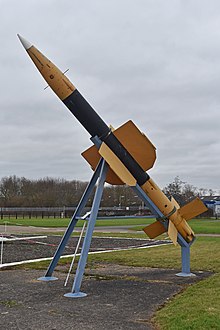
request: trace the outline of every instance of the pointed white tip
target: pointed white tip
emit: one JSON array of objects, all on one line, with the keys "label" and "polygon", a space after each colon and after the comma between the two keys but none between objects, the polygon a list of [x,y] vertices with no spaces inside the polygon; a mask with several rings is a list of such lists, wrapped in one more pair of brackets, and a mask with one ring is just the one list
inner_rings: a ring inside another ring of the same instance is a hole
[{"label": "pointed white tip", "polygon": [[34,45],[32,44],[18,34],[17,35],[24,48],[27,50]]}]

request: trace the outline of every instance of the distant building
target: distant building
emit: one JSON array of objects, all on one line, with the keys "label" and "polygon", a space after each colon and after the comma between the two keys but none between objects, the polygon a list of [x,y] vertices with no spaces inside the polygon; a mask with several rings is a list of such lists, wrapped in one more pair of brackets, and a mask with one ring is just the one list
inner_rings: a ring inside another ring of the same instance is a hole
[{"label": "distant building", "polygon": [[208,208],[211,210],[212,210],[213,214],[216,218],[219,217],[220,217],[220,196],[204,196],[200,197],[203,202],[207,207]]}]

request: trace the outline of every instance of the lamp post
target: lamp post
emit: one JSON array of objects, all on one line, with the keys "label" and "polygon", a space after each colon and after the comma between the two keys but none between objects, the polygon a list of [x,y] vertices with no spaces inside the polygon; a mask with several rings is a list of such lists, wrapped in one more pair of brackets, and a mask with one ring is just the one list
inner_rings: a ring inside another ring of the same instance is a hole
[{"label": "lamp post", "polygon": [[124,195],[120,195],[119,198],[119,207],[123,206],[122,205],[122,198],[126,197]]}]

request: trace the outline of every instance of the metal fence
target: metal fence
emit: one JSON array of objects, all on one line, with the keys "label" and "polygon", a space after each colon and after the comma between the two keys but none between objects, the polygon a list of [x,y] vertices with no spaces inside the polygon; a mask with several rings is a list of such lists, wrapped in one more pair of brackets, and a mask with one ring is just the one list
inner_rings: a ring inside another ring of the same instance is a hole
[{"label": "metal fence", "polygon": [[[0,219],[9,218],[33,218],[70,218],[73,214],[76,208],[77,207],[67,207],[65,206],[61,207],[0,207]],[[100,207],[98,215],[99,217],[116,216],[140,216],[151,215],[151,213],[147,207],[139,207],[135,206],[129,207],[124,207]],[[85,207],[84,213],[90,211],[90,207]]]}]

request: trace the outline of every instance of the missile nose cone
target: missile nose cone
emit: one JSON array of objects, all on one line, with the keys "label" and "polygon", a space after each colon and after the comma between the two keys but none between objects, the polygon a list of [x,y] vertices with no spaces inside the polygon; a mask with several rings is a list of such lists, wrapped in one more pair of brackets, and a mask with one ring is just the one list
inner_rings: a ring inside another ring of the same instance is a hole
[{"label": "missile nose cone", "polygon": [[34,45],[32,44],[25,39],[21,36],[18,34],[17,35],[20,41],[25,49],[26,50],[27,50],[32,46]]}]

